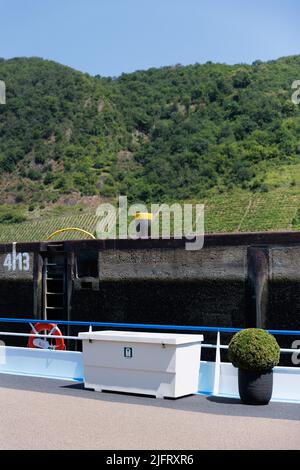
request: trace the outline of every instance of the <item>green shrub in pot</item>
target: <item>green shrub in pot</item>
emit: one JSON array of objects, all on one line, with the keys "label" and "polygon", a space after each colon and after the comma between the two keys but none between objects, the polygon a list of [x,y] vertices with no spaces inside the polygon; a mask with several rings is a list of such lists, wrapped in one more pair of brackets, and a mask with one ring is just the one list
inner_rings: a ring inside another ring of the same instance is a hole
[{"label": "green shrub in pot", "polygon": [[230,343],[228,352],[229,358],[233,365],[239,369],[239,391],[241,399],[244,403],[251,404],[266,404],[271,400],[273,385],[273,373],[272,369],[279,363],[280,349],[275,337],[263,330],[254,328],[241,331],[235,334]]}]

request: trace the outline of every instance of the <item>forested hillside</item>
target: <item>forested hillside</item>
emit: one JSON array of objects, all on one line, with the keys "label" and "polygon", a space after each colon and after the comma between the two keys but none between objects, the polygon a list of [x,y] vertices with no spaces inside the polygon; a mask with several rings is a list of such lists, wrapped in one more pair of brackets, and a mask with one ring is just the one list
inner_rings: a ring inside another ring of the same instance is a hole
[{"label": "forested hillside", "polygon": [[233,194],[262,195],[285,188],[293,194],[293,208],[298,205],[299,171],[292,172],[299,162],[300,148],[300,107],[291,102],[292,82],[300,78],[300,55],[265,63],[258,61],[251,65],[198,64],[184,67],[179,65],[121,75],[117,78],[92,77],[56,63],[36,58],[0,59],[0,79],[7,83],[7,104],[0,107],[0,222],[18,222],[65,206],[74,207],[74,211],[85,210],[90,201],[112,200],[120,194],[129,196],[131,200],[150,202],[188,200],[201,201],[224,197]]}]

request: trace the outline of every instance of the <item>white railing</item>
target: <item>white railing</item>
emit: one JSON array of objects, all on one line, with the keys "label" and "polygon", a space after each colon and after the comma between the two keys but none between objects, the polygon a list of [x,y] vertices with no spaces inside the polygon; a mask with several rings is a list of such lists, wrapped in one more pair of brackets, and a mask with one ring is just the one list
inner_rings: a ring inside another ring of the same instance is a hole
[{"label": "white railing", "polygon": [[[161,325],[118,323],[90,322],[70,322],[51,320],[50,322],[55,324],[89,328],[90,332],[94,326],[105,328],[125,329],[138,329],[180,331],[216,333],[216,344],[202,343],[202,348],[215,350],[215,358],[214,362],[201,361],[200,373],[205,371],[206,376],[203,382],[210,382],[209,390],[202,390],[202,392],[209,393],[215,396],[226,394],[226,390],[230,390],[230,396],[236,396],[236,371],[230,363],[222,362],[221,357],[221,350],[228,350],[228,344],[221,344],[221,334],[235,333],[242,329],[214,327]],[[49,323],[49,321],[44,320],[0,318],[0,322],[13,323],[27,323],[31,329],[29,333],[22,333],[7,331],[0,331],[0,336],[14,337],[41,338],[54,340],[60,338],[67,340],[82,341],[78,336],[66,335],[57,336],[52,334],[32,333],[34,322],[43,323]],[[282,388],[282,383],[287,380],[287,373],[293,380],[297,379],[297,387],[300,391],[300,367],[281,367],[275,368],[275,377],[281,374],[285,374],[277,388]],[[78,370],[82,370],[81,357],[81,353],[75,353],[71,351],[60,351],[58,356],[53,355],[53,347],[50,346],[50,356],[47,358],[62,358],[61,354],[69,355],[72,365],[73,372],[74,361],[78,363]],[[280,336],[300,336],[300,331],[284,330],[267,330],[271,333]],[[298,353],[300,358],[300,349],[294,348],[280,348],[281,354],[291,354]],[[27,355],[33,357],[28,348],[15,348],[20,356],[22,349],[28,351]],[[47,350],[37,349],[31,351],[40,351],[42,356],[46,357]],[[300,392],[298,397],[297,393],[293,391],[292,397],[293,401],[297,396],[300,402]],[[201,382],[199,391],[201,392]],[[292,382],[289,387],[293,387]],[[78,372],[76,378],[78,381]],[[284,393],[290,393],[286,390]]]}]

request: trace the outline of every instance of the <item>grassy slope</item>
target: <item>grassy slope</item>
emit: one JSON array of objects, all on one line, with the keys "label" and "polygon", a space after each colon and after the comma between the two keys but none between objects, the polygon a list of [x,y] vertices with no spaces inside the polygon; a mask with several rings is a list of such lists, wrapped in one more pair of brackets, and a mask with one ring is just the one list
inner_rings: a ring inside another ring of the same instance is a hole
[{"label": "grassy slope", "polygon": [[[273,231],[300,230],[300,165],[284,166],[279,169],[281,170],[268,173],[266,181],[268,192],[255,193],[239,190],[229,193],[207,197],[204,201],[205,207],[205,229],[207,233],[222,232]],[[0,242],[45,240],[55,230],[67,227],[78,227],[94,233],[97,222],[97,218],[94,213],[85,212],[79,214],[56,217],[46,217],[19,224],[0,224]],[[86,238],[85,236],[75,232],[68,232],[59,236],[60,239],[71,239]]]}]

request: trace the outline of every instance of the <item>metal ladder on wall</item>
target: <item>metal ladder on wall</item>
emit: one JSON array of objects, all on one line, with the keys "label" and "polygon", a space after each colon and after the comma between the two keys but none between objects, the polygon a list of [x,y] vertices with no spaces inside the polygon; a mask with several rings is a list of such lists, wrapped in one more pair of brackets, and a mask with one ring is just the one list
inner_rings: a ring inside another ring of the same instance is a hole
[{"label": "metal ladder on wall", "polygon": [[67,316],[67,289],[66,270],[67,266],[65,253],[64,250],[64,246],[61,242],[56,244],[48,244],[44,259],[43,272],[43,319],[48,320],[54,319],[59,320],[64,320]]}]

